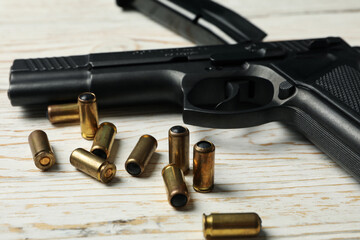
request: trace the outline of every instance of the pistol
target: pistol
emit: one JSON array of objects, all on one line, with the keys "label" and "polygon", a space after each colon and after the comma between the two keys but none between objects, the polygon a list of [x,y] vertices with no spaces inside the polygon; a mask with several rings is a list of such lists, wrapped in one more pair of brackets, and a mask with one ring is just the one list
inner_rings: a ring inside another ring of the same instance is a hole
[{"label": "pistol", "polygon": [[273,42],[245,42],[233,45],[224,45],[169,49],[90,54],[78,56],[14,60],[11,70],[8,94],[13,106],[44,105],[74,101],[81,92],[95,92],[99,105],[107,106],[124,105],[135,105],[151,103],[169,103],[182,107],[184,123],[213,128],[242,128],[260,125],[274,121],[282,122],[293,126],[358,180],[360,180],[360,47],[352,47],[339,37]]}]

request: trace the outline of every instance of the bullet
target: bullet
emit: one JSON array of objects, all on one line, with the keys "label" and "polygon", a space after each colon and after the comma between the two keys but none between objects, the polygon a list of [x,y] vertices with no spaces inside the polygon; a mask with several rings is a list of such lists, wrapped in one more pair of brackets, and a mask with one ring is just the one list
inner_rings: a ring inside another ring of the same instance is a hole
[{"label": "bullet", "polygon": [[261,230],[261,220],[257,213],[213,213],[207,216],[203,213],[203,232],[206,239],[230,238],[251,237],[255,236],[259,234]]},{"label": "bullet", "polygon": [[98,128],[98,113],[95,94],[88,92],[86,92],[79,95],[78,98],[79,113],[80,119],[81,131],[82,137],[88,140],[94,139],[96,132]]},{"label": "bullet", "polygon": [[52,105],[48,106],[47,116],[49,120],[52,124],[63,123],[78,122],[80,118],[79,113],[79,108],[77,103],[69,103],[71,104],[66,104]]},{"label": "bullet", "polygon": [[151,158],[157,147],[157,141],[153,136],[149,135],[142,135],[133,150],[129,156],[125,164],[125,168],[129,174],[133,175],[134,176],[139,176],[143,173]]},{"label": "bullet", "polygon": [[108,183],[115,177],[116,173],[116,166],[112,163],[107,162],[109,161],[104,161],[104,159],[93,154],[81,148],[78,148],[72,152],[70,158],[70,162],[74,167],[92,177],[104,183]]},{"label": "bullet", "polygon": [[194,145],[193,156],[193,187],[195,191],[204,193],[211,192],[214,186],[214,174],[215,146],[211,142],[203,140],[199,142]]},{"label": "bullet", "polygon": [[188,204],[189,198],[189,193],[185,182],[184,175],[181,169],[179,168],[174,164],[170,164],[165,167],[164,167],[162,171],[162,175],[165,185],[168,198],[168,202],[175,208],[179,208],[184,206]]},{"label": "bullet", "polygon": [[41,130],[35,130],[29,135],[28,140],[36,167],[42,170],[46,170],[50,168],[55,164],[56,160],[48,139],[48,138],[45,132]]},{"label": "bullet", "polygon": [[99,127],[96,133],[90,152],[104,159],[105,159],[109,158],[111,150],[112,147],[114,142],[116,133],[117,133],[117,129],[115,125],[109,122],[103,122]]},{"label": "bullet", "polygon": [[170,128],[168,134],[169,138],[169,164],[174,164],[180,168],[186,176],[189,170],[189,131],[186,127],[180,126],[172,126],[174,127]]}]

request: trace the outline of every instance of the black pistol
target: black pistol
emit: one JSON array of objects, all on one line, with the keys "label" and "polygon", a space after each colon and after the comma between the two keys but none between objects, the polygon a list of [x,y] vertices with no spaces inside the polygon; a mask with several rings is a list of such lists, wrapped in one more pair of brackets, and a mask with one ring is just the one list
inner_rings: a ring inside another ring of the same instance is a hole
[{"label": "black pistol", "polygon": [[15,60],[11,69],[10,84],[8,95],[13,106],[44,105],[74,101],[80,93],[90,91],[96,93],[99,105],[132,105],[148,103],[171,103],[183,107],[183,119],[184,123],[213,128],[241,128],[254,126],[270,122],[277,121],[292,125],[347,171],[360,181],[360,48],[349,46],[342,38],[330,37],[329,38],[273,42],[246,42],[233,45],[223,45],[172,49],[93,54],[79,56]]}]

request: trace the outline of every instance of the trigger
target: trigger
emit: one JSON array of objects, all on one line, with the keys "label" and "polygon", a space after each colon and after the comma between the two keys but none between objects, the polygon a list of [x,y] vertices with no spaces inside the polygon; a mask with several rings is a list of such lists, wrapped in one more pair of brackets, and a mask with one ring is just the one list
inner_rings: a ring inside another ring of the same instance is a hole
[{"label": "trigger", "polygon": [[226,85],[225,89],[225,93],[226,99],[225,99],[221,102],[216,105],[215,109],[220,110],[224,110],[224,107],[230,103],[231,103],[232,100],[235,100],[235,97],[238,95],[239,91],[239,84],[237,83],[231,82],[227,82]]}]

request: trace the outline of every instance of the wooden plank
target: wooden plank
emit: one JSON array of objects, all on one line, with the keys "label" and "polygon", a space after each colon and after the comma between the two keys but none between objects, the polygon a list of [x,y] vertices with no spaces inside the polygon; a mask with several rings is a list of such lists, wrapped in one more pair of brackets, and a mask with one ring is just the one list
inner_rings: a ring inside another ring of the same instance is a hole
[{"label": "wooden plank", "polygon": [[[202,239],[201,217],[202,213],[221,212],[257,212],[263,219],[264,232],[257,239],[360,239],[360,186],[354,179],[300,135],[278,122],[251,128],[230,130],[211,129],[189,126],[192,144],[203,138],[211,140],[216,146],[216,186],[212,194],[197,194],[191,187],[191,172],[186,178],[191,195],[191,202],[184,211],[175,211],[167,202],[160,171],[167,162],[167,129],[173,125],[182,123],[181,114],[168,112],[169,108],[157,106],[153,109],[124,107],[113,111],[100,109],[100,120],[114,122],[119,132],[112,155],[118,167],[118,178],[107,187],[74,169],[69,162],[69,155],[74,148],[81,147],[89,149],[92,142],[81,139],[79,126],[68,124],[53,126],[46,119],[42,110],[25,111],[18,107],[11,107],[6,95],[10,65],[13,59],[20,58],[83,54],[95,52],[188,46],[192,44],[135,12],[123,12],[114,5],[113,1],[77,1],[51,1],[39,0],[26,2],[17,0],[1,0],[0,5],[0,136],[0,213],[0,239],[79,239],[85,237],[97,239]],[[342,36],[352,44],[360,44],[360,33],[356,25],[360,19],[360,1],[295,0],[290,3],[283,0],[266,1],[234,0],[225,0],[221,2],[242,14],[269,33],[267,40],[291,39],[335,35]],[[154,135],[159,141],[157,152],[143,178],[134,178],[128,175],[124,169],[125,160],[140,136],[146,133]],[[32,161],[26,137],[35,129],[43,129],[48,135],[57,157],[57,166],[52,170],[44,173],[37,170]]]}]

